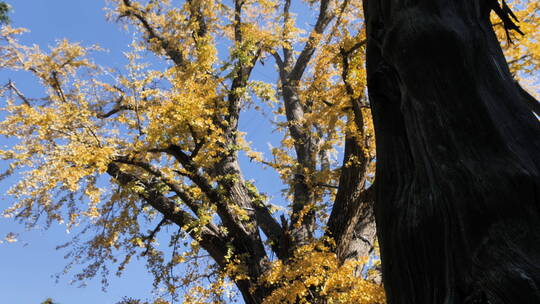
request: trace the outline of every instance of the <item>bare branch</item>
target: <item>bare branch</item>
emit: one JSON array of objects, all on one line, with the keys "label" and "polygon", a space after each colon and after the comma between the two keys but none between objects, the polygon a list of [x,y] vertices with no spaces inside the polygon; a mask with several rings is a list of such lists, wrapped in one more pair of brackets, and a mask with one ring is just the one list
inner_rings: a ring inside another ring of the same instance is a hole
[{"label": "bare branch", "polygon": [[273,51],[275,52],[271,52],[271,54],[274,58],[278,67],[279,71],[280,77],[285,78],[286,78],[286,75],[285,64],[283,60],[280,55],[277,52]]},{"label": "bare branch", "polygon": [[190,157],[193,158],[197,155],[200,150],[204,145],[206,142],[204,135],[201,139],[197,134],[197,133],[191,124],[188,123],[188,127],[191,135],[193,139],[195,145],[191,153]]},{"label": "bare branch", "polygon": [[28,98],[25,97],[24,94],[21,93],[15,85],[15,83],[10,80],[9,79],[7,86],[9,88],[24,102],[27,106],[31,106],[31,105]]},{"label": "bare branch", "polygon": [[326,187],[328,188],[339,189],[339,187],[334,185],[323,183],[317,183],[317,186]]},{"label": "bare branch", "polygon": [[161,229],[162,226],[168,221],[167,218],[163,217],[163,218],[158,224],[151,232],[148,236],[144,236],[143,239],[143,240],[147,240],[146,249],[144,253],[141,255],[145,256],[149,251],[151,247],[150,244],[154,239],[156,235]]},{"label": "bare branch", "polygon": [[62,102],[66,103],[67,101],[67,100],[61,86],[60,82],[58,78],[58,72],[54,71],[51,73],[52,87],[55,89],[58,96],[62,101]]},{"label": "bare branch", "polygon": [[115,105],[110,111],[106,112],[101,112],[96,115],[99,118],[107,118],[112,116],[115,114],[125,110],[133,110],[133,107],[132,107],[128,105],[122,105],[121,103],[123,100],[123,96],[121,96],[116,100]]}]

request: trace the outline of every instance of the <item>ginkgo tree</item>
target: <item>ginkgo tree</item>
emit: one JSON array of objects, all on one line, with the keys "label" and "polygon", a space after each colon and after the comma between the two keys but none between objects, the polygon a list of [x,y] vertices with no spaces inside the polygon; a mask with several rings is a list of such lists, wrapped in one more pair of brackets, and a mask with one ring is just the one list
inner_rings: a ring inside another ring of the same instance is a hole
[{"label": "ginkgo tree", "polygon": [[[514,13],[506,1],[435,0],[426,1],[364,0],[367,38],[366,55],[368,89],[377,143],[377,192],[374,206],[384,285],[388,304],[474,303],[485,304],[540,303],[540,194],[540,103],[515,79],[516,72],[510,65],[522,61],[523,73],[536,70],[538,60],[529,61],[539,45],[532,28],[532,41],[524,41],[517,48],[532,46],[533,54],[504,54],[495,31],[503,32],[507,45],[531,29],[527,24],[517,25],[518,14],[525,20],[538,19],[538,11],[530,16]],[[514,2],[514,8],[537,10],[539,3]],[[490,19],[490,13],[500,19]]]},{"label": "ginkgo tree", "polygon": [[[303,10],[314,14],[311,25],[300,24],[289,0],[231,0],[145,1],[115,0],[109,3],[109,17],[134,33],[134,41],[126,54],[129,64],[120,72],[92,61],[92,54],[101,48],[62,40],[48,50],[21,44],[17,38],[26,30],[4,26],[1,33],[0,67],[32,73],[47,93],[43,98],[29,97],[10,81],[3,88],[5,118],[0,124],[0,134],[17,142],[0,153],[9,166],[3,177],[11,176],[17,180],[9,192],[15,203],[3,212],[32,226],[42,221],[49,225],[59,223],[79,232],[66,246],[73,263],[85,266],[75,277],[81,281],[101,274],[106,277],[113,266],[120,274],[133,257],[144,256],[157,288],[165,287],[165,293],[181,297],[185,303],[211,303],[231,301],[237,289],[245,303],[384,303],[385,295],[376,274],[376,264],[367,260],[376,250],[372,213],[375,158],[375,144],[365,80],[365,34],[361,2],[328,0],[302,2]],[[517,76],[536,71],[539,57],[537,24],[540,7],[533,0],[515,6],[527,36],[516,37],[516,46],[505,46]],[[239,129],[239,118],[248,109],[273,112],[270,122],[283,140],[266,154],[253,150]],[[278,213],[255,182],[244,179],[239,154],[244,152],[251,161],[278,173],[284,185],[285,212]],[[278,81],[274,83],[253,80],[252,72],[265,62],[274,63]],[[168,238],[168,244],[156,242]]]}]

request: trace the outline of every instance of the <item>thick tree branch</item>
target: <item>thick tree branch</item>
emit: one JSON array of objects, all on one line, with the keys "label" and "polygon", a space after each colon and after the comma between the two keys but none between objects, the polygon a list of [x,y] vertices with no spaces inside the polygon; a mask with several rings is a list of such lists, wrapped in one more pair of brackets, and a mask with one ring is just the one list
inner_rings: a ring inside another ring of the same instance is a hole
[{"label": "thick tree branch", "polygon": [[15,86],[15,83],[10,80],[9,80],[7,85],[6,86],[7,88],[12,90],[22,101],[22,102],[28,106],[31,106],[29,99]]},{"label": "thick tree branch", "polygon": [[[347,134],[345,145],[345,150],[338,191],[331,214],[329,218],[327,234],[333,237],[336,243],[336,251],[342,263],[347,256],[349,247],[352,240],[355,228],[360,221],[365,221],[366,217],[372,214],[373,190],[373,186],[366,190],[365,184],[369,158],[363,149],[369,150],[367,136],[364,130],[364,121],[363,114],[360,108],[360,99],[354,96],[354,89],[348,80],[349,68],[349,55],[366,42],[361,41],[348,50],[340,49],[340,54],[342,61],[342,81],[344,82],[346,91],[350,99],[354,114],[354,121],[358,130],[357,134]],[[365,147],[361,147],[359,143],[365,144]]]},{"label": "thick tree branch", "polygon": [[194,147],[191,153],[190,157],[192,158],[196,157],[201,148],[203,147],[206,142],[204,136],[201,138],[198,136],[195,130],[190,123],[188,126],[189,129],[194,142]]},{"label": "thick tree branch", "polygon": [[[144,170],[152,175],[157,178],[171,189],[196,215],[200,211],[200,207],[198,203],[180,187],[181,186],[164,176],[162,172],[156,167],[150,164],[145,162],[139,161],[126,157],[117,157],[114,161],[118,163],[128,164],[136,166]],[[208,223],[208,228],[218,235],[219,228],[213,223]]]},{"label": "thick tree branch", "polygon": [[304,72],[308,65],[310,60],[316,49],[320,38],[327,26],[334,17],[329,7],[332,0],[322,0],[320,4],[320,8],[318,17],[315,26],[308,39],[304,48],[299,55],[293,68],[288,76],[289,80],[294,83],[300,80]]},{"label": "thick tree branch", "polygon": [[[284,21],[283,22],[284,25],[282,33],[282,38],[283,38],[285,42],[289,42],[288,35],[288,27],[290,20],[290,12],[291,0],[285,0],[285,2],[283,10]],[[291,63],[292,57],[292,50],[290,49],[290,45],[283,47],[284,61],[287,66]],[[277,53],[275,54],[279,57]]]},{"label": "thick tree branch", "polygon": [[[182,210],[177,208],[176,204],[170,199],[166,197],[157,190],[149,182],[142,180],[134,175],[124,172],[114,163],[110,163],[107,169],[107,173],[118,181],[123,186],[133,182],[137,182],[143,186],[145,190],[145,194],[140,196],[142,200],[146,201],[147,203],[158,211],[168,220],[180,227],[184,227],[196,222],[196,219],[188,213]],[[217,235],[207,227],[203,226],[198,232],[187,231],[194,240],[198,240],[201,245],[212,257],[218,264],[223,266],[227,263],[226,258],[227,251],[226,243],[221,236]]]},{"label": "thick tree branch", "polygon": [[197,22],[198,28],[196,32],[197,37],[202,37],[206,36],[208,29],[208,27],[204,19],[204,14],[202,10],[201,3],[202,2],[198,1],[188,0],[191,17],[193,19]]},{"label": "thick tree branch", "polygon": [[[304,175],[304,170],[314,172],[316,165],[316,143],[307,126],[303,122],[305,110],[298,94],[298,84],[316,49],[320,38],[333,16],[330,12],[330,0],[321,0],[319,14],[315,25],[303,49],[295,62],[292,62],[292,54],[288,53],[288,49],[284,47],[284,68],[280,68],[280,78],[282,86],[284,104],[289,131],[293,139],[299,167],[294,178],[294,194],[291,221],[292,235],[296,244],[300,245],[312,236],[314,228],[314,221],[315,215],[312,210],[306,211],[314,202],[314,197]],[[290,1],[286,1],[284,8],[284,18],[287,26],[289,15]],[[287,34],[285,29],[283,35]]]},{"label": "thick tree branch", "polygon": [[346,137],[344,157],[343,162],[338,189],[332,210],[327,225],[327,235],[333,237],[336,243],[336,252],[340,260],[344,261],[348,252],[349,246],[353,238],[354,230],[358,222],[364,219],[371,211],[373,199],[373,186],[366,190],[365,185],[368,160],[362,149],[358,144],[358,140],[365,135],[361,134],[350,134]]},{"label": "thick tree branch", "polygon": [[286,66],[284,61],[279,54],[275,51],[274,51],[270,54],[274,57],[276,64],[278,67],[279,74],[281,79],[285,79],[287,77],[286,70]]},{"label": "thick tree branch", "polygon": [[282,259],[288,257],[283,253],[286,253],[285,244],[283,243],[283,239],[285,232],[283,228],[279,223],[272,215],[270,211],[267,206],[260,204],[253,204],[254,208],[255,215],[257,223],[266,236],[271,241],[271,245],[272,251],[276,254],[278,258]]},{"label": "thick tree branch", "polygon": [[116,114],[117,113],[127,110],[133,110],[133,107],[132,107],[128,105],[123,105],[121,104],[125,97],[121,96],[115,101],[115,105],[110,111],[106,112],[101,112],[96,115],[99,118],[107,118],[112,116]]},{"label": "thick tree branch", "polygon": [[[226,119],[228,123],[226,133],[229,139],[233,145],[236,144],[236,131],[238,126],[240,107],[240,101],[239,88],[243,88],[246,86],[252,71],[261,55],[262,51],[259,46],[253,53],[247,55],[251,56],[250,60],[246,62],[240,58],[235,62],[232,81],[228,96],[228,112]],[[235,47],[241,49],[243,53],[249,51],[242,49],[246,47],[242,31],[243,31],[242,12],[244,0],[234,0],[234,41]]]},{"label": "thick tree branch", "polygon": [[281,254],[287,251],[283,247],[284,245],[282,241],[285,232],[281,225],[278,222],[272,215],[268,206],[264,202],[253,184],[249,182],[244,182],[244,184],[248,186],[242,187],[246,190],[250,200],[250,205],[253,206],[253,210],[256,221],[258,225],[268,238],[272,249],[279,258],[285,258],[287,257]]},{"label": "thick tree branch", "polygon": [[[237,132],[240,109],[240,96],[238,90],[245,87],[256,63],[262,53],[262,48],[257,48],[253,54],[247,54],[251,57],[247,62],[238,58],[235,64],[231,85],[228,96],[228,112],[225,119],[229,123],[221,125],[227,140],[223,147],[226,151],[221,154],[221,161],[217,163],[213,170],[214,174],[224,177],[235,177],[218,179],[219,187],[225,190],[223,195],[219,195],[217,191],[208,188],[208,184],[200,175],[188,156],[173,145],[171,151],[175,156],[191,174],[190,178],[218,203],[218,212],[228,213],[236,219],[232,222],[238,225],[246,236],[246,244],[251,243],[253,247],[248,250],[254,259],[266,259],[266,254],[259,235],[257,224],[275,245],[282,237],[281,227],[273,217],[266,206],[257,204],[250,196],[244,183],[244,179],[240,170],[235,149],[229,152],[228,146],[237,142]],[[235,0],[234,5],[234,46],[244,52],[250,51],[242,49],[246,46],[243,37],[242,8],[244,4],[244,0]],[[248,212],[251,218],[248,223],[244,223],[234,215],[230,208],[223,204],[227,201],[236,204]]]},{"label": "thick tree branch", "polygon": [[[227,202],[237,204],[242,208],[248,208],[252,207],[252,202],[244,203],[245,199],[243,196],[248,196],[241,190],[245,190],[243,185],[235,184],[231,186],[225,185],[229,197],[222,194],[213,187],[210,183],[200,172],[199,168],[186,153],[184,153],[178,146],[172,145],[165,150],[175,157],[184,167],[188,171],[187,175],[202,191],[217,208],[217,211],[224,225],[237,237],[239,244],[243,244],[243,251],[254,253],[253,259],[264,259],[266,255],[256,229],[251,229],[231,208]],[[224,176],[229,173],[223,172]],[[226,167],[221,168],[226,171]]]}]

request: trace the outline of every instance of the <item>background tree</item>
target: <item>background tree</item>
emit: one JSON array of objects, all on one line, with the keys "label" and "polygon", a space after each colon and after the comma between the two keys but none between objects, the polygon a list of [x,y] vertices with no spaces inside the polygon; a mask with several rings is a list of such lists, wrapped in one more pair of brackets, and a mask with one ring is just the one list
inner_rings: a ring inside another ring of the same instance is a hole
[{"label": "background tree", "polygon": [[[508,43],[521,31],[516,23],[517,18],[504,1],[452,1],[452,6],[445,1],[378,1],[364,0],[368,38],[367,51],[368,86],[377,138],[377,187],[375,214],[381,252],[383,275],[388,303],[410,304],[437,303],[540,303],[540,213],[540,130],[538,102],[517,83],[507,63],[492,27],[490,11],[500,18],[494,22],[498,30],[506,33]],[[538,18],[538,3],[521,3],[526,10],[535,11],[531,18]],[[510,60],[511,65],[535,55],[519,55]],[[524,64],[534,69],[536,62]]]},{"label": "background tree", "polygon": [[[315,14],[309,27],[293,13],[291,1],[138,1],[112,0],[109,15],[135,33],[131,51],[127,55],[129,63],[122,72],[99,66],[88,58],[98,47],[85,47],[64,40],[47,52],[20,44],[15,37],[24,30],[3,27],[0,66],[31,72],[47,91],[45,98],[29,98],[11,81],[3,88],[6,97],[5,118],[0,125],[0,134],[18,141],[0,154],[11,163],[4,177],[11,175],[19,181],[10,191],[17,201],[4,212],[32,226],[41,221],[49,225],[58,222],[80,232],[67,245],[72,262],[86,266],[75,278],[84,280],[100,274],[106,279],[111,264],[116,265],[119,275],[134,256],[144,256],[157,286],[164,286],[171,295],[183,294],[184,303],[221,302],[234,284],[246,303],[284,303],[309,302],[383,303],[382,287],[371,279],[357,279],[365,267],[365,258],[375,249],[372,214],[374,159],[374,136],[365,90],[363,18],[359,2],[326,0],[301,4]],[[274,114],[271,121],[282,140],[265,155],[252,150],[238,127],[243,108]],[[257,182],[245,180],[241,167],[241,151],[254,162],[277,172],[286,186],[284,197],[288,204],[281,212],[257,189]],[[533,43],[508,53],[516,58],[515,65],[535,71],[539,52]],[[277,84],[253,80],[252,71],[266,63],[276,64]],[[520,11],[534,25],[539,10],[531,4]],[[533,32],[528,37],[535,40],[537,33]]]},{"label": "background tree", "polygon": [[5,24],[9,23],[10,20],[8,15],[10,7],[8,4],[2,1],[1,3],[0,1],[0,24]]}]

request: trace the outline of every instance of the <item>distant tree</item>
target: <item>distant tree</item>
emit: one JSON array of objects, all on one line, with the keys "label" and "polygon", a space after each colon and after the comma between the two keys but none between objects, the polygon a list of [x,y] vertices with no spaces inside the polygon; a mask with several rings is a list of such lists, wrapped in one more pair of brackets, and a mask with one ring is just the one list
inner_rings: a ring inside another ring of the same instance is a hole
[{"label": "distant tree", "polygon": [[48,298],[42,302],[40,303],[43,304],[60,304],[55,302],[54,302],[52,298]]},{"label": "distant tree", "polygon": [[6,24],[10,22],[10,19],[8,15],[10,8],[10,6],[6,3],[2,1],[1,3],[0,1],[0,24]]},{"label": "distant tree", "polygon": [[120,301],[115,304],[150,304],[147,302],[143,301],[139,299],[136,299],[128,297],[123,297]]},{"label": "distant tree", "polygon": [[168,304],[169,302],[159,298],[151,302],[145,301],[142,300],[129,297],[123,297],[120,301],[115,304]]}]

